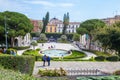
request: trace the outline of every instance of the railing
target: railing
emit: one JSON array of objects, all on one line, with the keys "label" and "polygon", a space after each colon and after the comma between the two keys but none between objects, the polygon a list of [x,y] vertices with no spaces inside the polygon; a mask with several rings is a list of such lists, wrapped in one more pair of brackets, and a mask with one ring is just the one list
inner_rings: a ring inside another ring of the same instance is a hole
[{"label": "railing", "polygon": [[67,75],[71,76],[74,75],[84,75],[82,76],[87,75],[94,75],[92,76],[101,75],[109,75],[109,74],[101,71],[97,69],[64,69],[67,71]]}]

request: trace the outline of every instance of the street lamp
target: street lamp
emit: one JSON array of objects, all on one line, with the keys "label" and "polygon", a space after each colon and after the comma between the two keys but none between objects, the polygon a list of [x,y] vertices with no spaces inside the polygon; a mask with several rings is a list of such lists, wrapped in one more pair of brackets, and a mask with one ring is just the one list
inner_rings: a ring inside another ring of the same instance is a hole
[{"label": "street lamp", "polygon": [[4,20],[5,28],[5,39],[6,45],[6,49],[8,49],[8,45],[7,38],[7,32],[8,34],[6,27],[7,29],[6,20],[6,16],[4,16]]}]

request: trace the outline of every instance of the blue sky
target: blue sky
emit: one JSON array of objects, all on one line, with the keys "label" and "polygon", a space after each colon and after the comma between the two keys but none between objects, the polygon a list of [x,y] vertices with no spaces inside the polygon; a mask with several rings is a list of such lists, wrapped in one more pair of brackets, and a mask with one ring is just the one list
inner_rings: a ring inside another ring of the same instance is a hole
[{"label": "blue sky", "polygon": [[79,22],[84,21],[88,19],[93,19],[97,18],[101,19],[103,18],[112,17],[116,15],[116,14],[119,15],[120,13],[120,0],[0,0],[0,12],[6,11],[7,10],[12,11],[19,12],[24,14],[30,18],[40,20],[44,17],[47,11],[49,11],[50,15],[50,19],[51,18],[55,17],[62,20],[63,18],[64,13],[65,13],[69,12],[70,16],[70,21],[74,21]]}]

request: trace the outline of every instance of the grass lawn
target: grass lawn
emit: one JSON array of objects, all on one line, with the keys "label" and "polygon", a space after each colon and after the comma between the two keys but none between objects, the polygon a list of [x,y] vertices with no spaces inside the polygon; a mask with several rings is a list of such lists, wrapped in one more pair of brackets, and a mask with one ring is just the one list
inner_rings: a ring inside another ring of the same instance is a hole
[{"label": "grass lawn", "polygon": [[82,52],[74,50],[72,50],[72,54],[68,56],[66,56],[62,59],[56,58],[52,58],[53,61],[81,61],[81,58],[86,57],[86,54]]},{"label": "grass lawn", "polygon": [[83,50],[86,51],[91,52],[96,55],[99,56],[103,56],[108,57],[113,55],[111,54],[102,52],[94,50]]}]

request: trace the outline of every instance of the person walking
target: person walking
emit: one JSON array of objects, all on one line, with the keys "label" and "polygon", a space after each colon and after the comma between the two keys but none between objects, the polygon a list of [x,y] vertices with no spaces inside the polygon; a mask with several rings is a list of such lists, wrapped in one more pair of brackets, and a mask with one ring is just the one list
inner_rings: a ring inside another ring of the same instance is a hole
[{"label": "person walking", "polygon": [[46,55],[45,54],[42,58],[43,64],[44,67],[45,65],[46,59]]},{"label": "person walking", "polygon": [[48,66],[50,66],[50,61],[51,59],[48,55],[47,58]]}]

